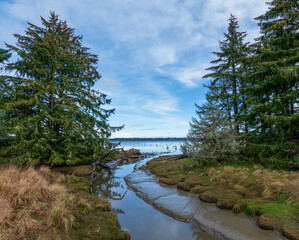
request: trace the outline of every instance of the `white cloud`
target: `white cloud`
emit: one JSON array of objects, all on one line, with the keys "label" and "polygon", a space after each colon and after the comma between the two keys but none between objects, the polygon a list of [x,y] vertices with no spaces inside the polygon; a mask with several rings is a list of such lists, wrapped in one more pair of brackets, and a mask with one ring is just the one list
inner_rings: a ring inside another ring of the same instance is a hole
[{"label": "white cloud", "polygon": [[176,108],[177,103],[176,99],[168,96],[161,96],[163,97],[153,98],[147,99],[142,107],[144,110],[151,111],[158,114],[164,115],[170,112],[173,112],[178,111],[177,106]]},{"label": "white cloud", "polygon": [[112,78],[107,76],[103,76],[97,83],[95,86],[98,89],[104,92],[109,95],[115,93],[120,94],[126,90],[126,86],[119,80],[115,78]]},{"label": "white cloud", "polygon": [[176,79],[187,86],[188,87],[195,87],[199,85],[197,84],[201,81],[203,74],[203,72],[202,71],[187,69],[177,74]]},{"label": "white cloud", "polygon": [[176,54],[175,49],[169,46],[156,46],[158,47],[153,47],[150,51],[154,59],[157,63],[158,67],[161,67],[168,64],[172,64],[176,62]]},{"label": "white cloud", "polygon": [[139,123],[132,125],[127,124],[123,130],[115,133],[114,132],[112,137],[160,137],[162,136],[167,137],[185,137],[189,127],[189,122],[181,118],[175,116],[152,117],[150,118],[142,116],[136,115],[129,115],[130,122],[135,121]]},{"label": "white cloud", "polygon": [[[11,35],[15,33],[23,34],[27,21],[40,25],[40,15],[46,18],[49,16],[49,11],[54,11],[72,27],[76,29],[76,34],[84,34],[83,45],[91,47],[91,52],[99,55],[99,70],[103,77],[96,87],[106,93],[112,98],[112,107],[116,107],[116,117],[127,124],[135,119],[143,123],[143,121],[150,122],[142,129],[157,129],[163,127],[166,131],[153,130],[151,134],[159,136],[158,132],[166,136],[170,130],[175,134],[183,135],[183,131],[187,132],[189,119],[172,117],[183,113],[186,109],[180,109],[181,103],[187,104],[183,95],[176,95],[173,89],[183,86],[186,95],[188,90],[193,91],[202,84],[202,76],[208,72],[204,71],[213,57],[210,53],[218,50],[218,41],[223,39],[223,34],[226,30],[230,13],[235,14],[239,21],[241,31],[248,31],[248,41],[258,36],[258,28],[253,19],[266,11],[265,0],[201,0],[172,0],[137,0],[97,0],[63,0],[9,0],[0,2],[0,40],[0,47],[5,47],[3,42],[12,43],[16,41]],[[139,127],[124,129],[123,136],[135,136],[139,130],[138,137],[143,135]],[[188,96],[191,104],[201,98],[200,94],[192,99]],[[146,116],[150,119],[145,119],[140,116]]]}]

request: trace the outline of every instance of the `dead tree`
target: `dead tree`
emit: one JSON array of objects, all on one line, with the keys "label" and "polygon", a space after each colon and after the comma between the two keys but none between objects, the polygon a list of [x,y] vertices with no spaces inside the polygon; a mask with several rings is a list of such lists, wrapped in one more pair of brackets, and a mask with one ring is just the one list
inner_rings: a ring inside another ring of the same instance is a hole
[{"label": "dead tree", "polygon": [[128,156],[124,150],[123,148],[115,148],[108,150],[99,160],[93,163],[92,164],[92,170],[90,182],[90,194],[93,195],[92,184],[94,183],[96,176],[96,168],[99,164],[103,169],[108,169],[106,170],[111,171],[110,167],[104,164],[103,165],[103,161],[111,152],[116,151],[122,151],[126,156],[128,159]]}]

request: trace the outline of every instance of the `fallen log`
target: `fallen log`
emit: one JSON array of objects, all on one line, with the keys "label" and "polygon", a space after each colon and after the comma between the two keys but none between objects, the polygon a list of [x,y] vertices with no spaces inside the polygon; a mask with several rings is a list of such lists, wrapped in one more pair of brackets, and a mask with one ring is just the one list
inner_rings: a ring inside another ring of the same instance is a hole
[{"label": "fallen log", "polygon": [[90,194],[93,195],[92,184],[94,183],[96,176],[96,168],[99,164],[103,169],[108,169],[106,170],[111,171],[110,167],[104,164],[103,165],[103,161],[111,152],[116,151],[121,151],[128,157],[126,153],[123,148],[114,148],[109,150],[100,158],[101,159],[93,163],[92,164],[92,171],[90,180],[90,184],[89,191],[90,189]]}]

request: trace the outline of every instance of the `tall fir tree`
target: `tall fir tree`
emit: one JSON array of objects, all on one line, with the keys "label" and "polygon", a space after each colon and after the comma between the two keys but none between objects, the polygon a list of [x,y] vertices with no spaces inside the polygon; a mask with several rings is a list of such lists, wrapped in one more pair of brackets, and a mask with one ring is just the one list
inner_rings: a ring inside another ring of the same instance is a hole
[{"label": "tall fir tree", "polygon": [[243,43],[246,36],[246,32],[238,32],[239,25],[235,16],[231,14],[230,18],[228,19],[229,25],[226,33],[224,33],[224,40],[219,42],[220,52],[213,52],[213,54],[217,56],[217,59],[211,61],[212,67],[208,68],[211,73],[205,75],[203,78],[212,78],[211,82],[208,86],[212,95],[226,111],[228,120],[231,122],[231,126],[235,128],[236,133],[247,131],[247,123],[241,120],[240,115],[247,111],[247,105],[244,90],[246,86],[246,80],[244,72],[246,69],[246,59],[250,51],[249,50],[248,43]]},{"label": "tall fir tree", "polygon": [[82,46],[82,36],[76,36],[73,29],[67,26],[66,22],[59,19],[52,11],[48,20],[41,17],[42,26],[37,26],[29,23],[24,35],[15,34],[17,41],[16,46],[6,44],[8,49],[15,52],[19,57],[18,61],[7,64],[7,69],[16,72],[16,76],[8,79],[6,98],[4,106],[6,129],[11,138],[9,149],[13,156],[13,160],[20,163],[57,165],[66,164],[72,164],[82,161],[91,161],[99,157],[110,144],[107,139],[111,134],[111,132],[120,129],[109,126],[108,117],[115,111],[104,109],[103,105],[110,103],[110,99],[106,99],[106,95],[92,88],[100,77],[96,67],[99,57],[90,53],[88,48]]},{"label": "tall fir tree", "polygon": [[[299,55],[299,2],[296,0],[274,0],[268,3],[269,7],[268,11],[255,19],[259,21],[258,25],[261,27],[261,35],[253,46],[255,49],[255,54],[253,58],[253,71],[249,78],[251,81],[249,91],[251,95],[251,105],[248,117],[251,131],[248,136],[248,141],[257,146],[258,157],[263,161],[268,159],[271,165],[278,166],[288,164],[299,167],[298,151],[299,121]],[[279,163],[279,159],[284,159],[283,162]],[[294,159],[297,154],[297,160]]]},{"label": "tall fir tree", "polygon": [[211,61],[212,67],[208,68],[211,73],[205,75],[204,78],[211,78],[211,82],[205,87],[208,87],[208,92],[206,96],[206,103],[201,106],[196,105],[196,110],[197,118],[192,118],[190,125],[190,130],[187,136],[187,141],[183,148],[193,153],[193,156],[202,161],[222,161],[235,158],[241,153],[242,145],[239,136],[239,131],[244,132],[248,131],[246,121],[241,117],[247,110],[247,99],[245,93],[245,89],[247,84],[244,72],[247,68],[246,60],[249,53],[248,43],[243,43],[246,33],[238,31],[239,26],[235,15],[230,15],[228,30],[224,35],[225,39],[219,43],[220,52],[212,52],[217,56],[216,60]]},{"label": "tall fir tree", "polygon": [[232,128],[230,123],[226,116],[227,112],[217,102],[209,93],[206,96],[206,102],[200,106],[195,103],[196,111],[196,117],[193,117],[190,123],[190,129],[187,138],[188,140],[183,147],[185,149],[202,164],[209,163],[214,161],[218,162],[235,159],[240,153],[241,145],[235,130]]}]

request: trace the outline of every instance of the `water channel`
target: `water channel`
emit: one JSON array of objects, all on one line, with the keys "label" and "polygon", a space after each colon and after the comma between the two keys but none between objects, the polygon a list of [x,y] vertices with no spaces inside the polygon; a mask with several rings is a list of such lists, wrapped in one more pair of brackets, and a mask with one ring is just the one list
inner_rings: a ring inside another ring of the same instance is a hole
[{"label": "water channel", "polygon": [[[113,167],[113,162],[110,163],[113,169],[111,173],[108,172],[97,177],[93,187],[94,193],[100,196],[104,196],[108,198],[112,205],[112,209],[118,216],[119,221],[123,229],[129,232],[132,240],[187,240],[191,239],[202,240],[226,239],[241,240],[268,240],[285,239],[275,232],[263,230],[256,226],[255,219],[242,214],[236,215],[230,211],[218,209],[215,204],[205,203],[199,200],[197,196],[180,190],[175,187],[159,184],[156,177],[148,171],[139,170],[140,167],[153,158],[153,155],[135,163]],[[125,149],[136,148],[145,153],[155,153],[155,157],[162,154],[176,154],[180,153],[179,147],[182,142],[174,141],[162,142],[123,142],[122,145]]]}]

